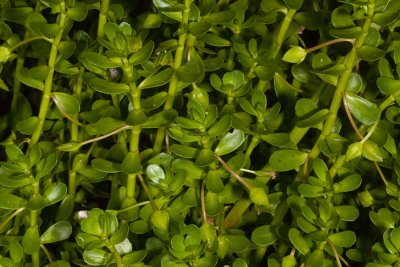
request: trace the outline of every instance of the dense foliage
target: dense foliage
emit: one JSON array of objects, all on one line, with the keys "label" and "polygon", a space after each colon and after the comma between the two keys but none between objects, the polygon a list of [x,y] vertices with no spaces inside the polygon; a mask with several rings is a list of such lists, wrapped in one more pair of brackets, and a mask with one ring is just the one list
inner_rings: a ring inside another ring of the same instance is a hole
[{"label": "dense foliage", "polygon": [[205,266],[366,266],[373,267],[400,266],[400,159],[398,152],[400,113],[400,1],[393,0],[37,0],[0,0],[0,266],[11,266]]}]

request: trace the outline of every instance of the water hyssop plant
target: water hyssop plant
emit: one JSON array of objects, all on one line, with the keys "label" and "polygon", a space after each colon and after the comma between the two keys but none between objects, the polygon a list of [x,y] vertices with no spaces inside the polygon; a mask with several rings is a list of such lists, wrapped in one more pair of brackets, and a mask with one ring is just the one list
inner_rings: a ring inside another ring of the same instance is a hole
[{"label": "water hyssop plant", "polygon": [[400,118],[400,0],[27,0],[0,0],[0,266],[58,267],[77,266],[245,267],[250,266],[293,267],[367,266],[372,267],[400,266],[400,158],[399,154]]}]

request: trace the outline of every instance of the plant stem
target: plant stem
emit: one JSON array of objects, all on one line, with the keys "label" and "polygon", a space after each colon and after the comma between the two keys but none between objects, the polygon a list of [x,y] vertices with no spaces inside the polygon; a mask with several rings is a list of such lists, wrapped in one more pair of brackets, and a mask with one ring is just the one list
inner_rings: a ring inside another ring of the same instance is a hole
[{"label": "plant stem", "polygon": [[25,39],[13,46],[14,47],[9,48],[10,52],[10,53],[19,47],[26,44],[36,40],[43,40],[47,41],[51,43],[53,43],[54,42],[50,39],[42,36],[35,36],[27,39]]},{"label": "plant stem", "polygon": [[139,179],[142,185],[143,189],[145,192],[147,196],[150,201],[153,211],[154,212],[158,210],[159,210],[157,206],[149,189],[144,180],[142,175],[140,174],[138,174]]},{"label": "plant stem", "polygon": [[206,210],[205,205],[205,180],[202,181],[202,182],[200,194],[201,202],[202,219],[203,223],[208,223]]},{"label": "plant stem", "polygon": [[245,180],[232,170],[222,158],[216,155],[215,156],[215,157],[229,173],[233,176],[249,191],[252,189],[252,185],[251,187]]},{"label": "plant stem", "polygon": [[49,71],[45,81],[45,85],[44,88],[38,117],[39,121],[37,127],[32,135],[30,143],[30,148],[37,143],[42,133],[43,127],[46,117],[49,106],[51,93],[53,82],[55,67],[56,62],[58,53],[58,46],[60,42],[63,35],[63,32],[67,17],[66,12],[65,2],[61,0],[60,4],[59,25],[60,28],[58,33],[54,39],[52,43],[51,49],[48,62]]},{"label": "plant stem", "polygon": [[293,9],[289,9],[280,26],[273,51],[272,56],[273,59],[276,59],[277,55],[278,55],[281,48],[284,40],[286,36],[287,31],[290,25],[297,10]]},{"label": "plant stem", "polygon": [[336,120],[338,111],[341,105],[342,100],[342,96],[347,84],[348,79],[358,60],[357,54],[357,50],[362,47],[367,36],[370,26],[372,22],[372,18],[374,14],[374,0],[369,0],[368,6],[367,17],[364,23],[363,28],[363,34],[357,38],[352,49],[347,56],[345,65],[345,69],[343,73],[339,78],[336,90],[330,106],[329,114],[323,126],[322,130],[318,139],[309,154],[309,158],[312,159],[317,158],[320,152],[320,148],[319,145],[326,137],[331,131]]},{"label": "plant stem", "polygon": [[[178,47],[175,53],[173,66],[176,70],[181,66],[183,58],[185,48],[185,44],[187,36],[187,32],[188,31],[184,30],[180,33],[178,43]],[[176,73],[172,78],[169,84],[168,94],[168,98],[165,103],[164,110],[172,109],[177,89],[178,82],[178,78]],[[162,127],[158,129],[154,143],[153,147],[154,153],[158,154],[161,152],[163,141],[164,143],[164,138],[166,131],[166,127]],[[186,29],[189,21],[189,14],[190,10],[191,0],[185,0],[185,9],[182,14],[181,29]]]},{"label": "plant stem", "polygon": [[344,107],[349,120],[357,136],[361,139],[363,139],[363,137],[358,128],[354,120],[350,111],[347,103],[345,91],[342,96]]},{"label": "plant stem", "polygon": [[104,135],[100,136],[84,141],[80,143],[82,146],[87,144],[99,141],[106,138],[114,135],[125,130],[130,129],[133,127],[129,125],[124,125]]},{"label": "plant stem", "polygon": [[107,21],[107,14],[109,7],[110,0],[102,0],[100,6],[100,11],[98,23],[97,34],[98,37],[103,37],[104,35],[104,26]]},{"label": "plant stem", "polygon": [[49,261],[51,267],[55,267],[56,266],[53,261],[51,255],[47,249],[42,243],[40,246],[46,255]]},{"label": "plant stem", "polygon": [[329,40],[329,41],[322,43],[310,48],[306,49],[306,52],[309,53],[313,52],[328,46],[333,44],[345,42],[349,42],[353,44],[354,44],[355,40],[353,39],[338,38],[338,39]]},{"label": "plant stem", "polygon": [[0,231],[2,231],[2,228],[10,221],[16,216],[20,213],[26,209],[23,207],[21,208],[20,208],[15,211],[4,220],[1,222],[0,227]]},{"label": "plant stem", "polygon": [[114,212],[120,213],[128,211],[128,210],[136,208],[141,206],[148,205],[146,204],[150,203],[150,201],[146,201],[138,203],[137,203],[131,206],[129,206],[123,209],[117,210]]}]

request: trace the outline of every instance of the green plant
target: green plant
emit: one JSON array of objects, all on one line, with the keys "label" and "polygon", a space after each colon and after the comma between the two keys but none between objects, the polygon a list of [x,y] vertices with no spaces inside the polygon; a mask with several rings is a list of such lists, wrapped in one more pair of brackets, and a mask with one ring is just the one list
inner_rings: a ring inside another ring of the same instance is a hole
[{"label": "green plant", "polygon": [[0,119],[0,266],[285,266],[400,266],[400,212],[399,187],[400,159],[398,153],[400,98],[399,64],[400,58],[400,0],[174,0],[132,1],[114,0],[0,0],[0,97],[2,105]]}]

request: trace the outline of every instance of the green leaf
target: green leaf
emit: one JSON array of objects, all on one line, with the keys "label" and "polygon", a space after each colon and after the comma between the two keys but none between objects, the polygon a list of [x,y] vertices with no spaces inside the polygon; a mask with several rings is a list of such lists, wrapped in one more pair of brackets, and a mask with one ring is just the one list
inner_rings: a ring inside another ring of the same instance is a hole
[{"label": "green leaf", "polygon": [[64,183],[60,182],[55,182],[57,183],[53,183],[44,191],[43,196],[43,198],[45,206],[48,206],[58,202],[62,200],[66,196],[67,192],[67,187]]},{"label": "green leaf", "polygon": [[110,242],[115,245],[120,243],[124,241],[127,237],[129,232],[129,227],[127,223],[122,223],[124,224],[120,224],[120,226],[116,232],[110,237]]},{"label": "green leaf", "polygon": [[84,20],[86,17],[88,12],[88,8],[87,7],[84,3],[78,2],[76,2],[74,6],[71,8],[67,10],[67,16],[73,20],[80,22]]},{"label": "green leaf", "polygon": [[148,252],[147,250],[139,250],[127,254],[123,256],[123,260],[126,264],[131,265],[135,265],[133,264],[138,263],[142,261],[146,256]]},{"label": "green leaf", "polygon": [[373,124],[375,122],[379,119],[380,115],[380,111],[377,105],[357,95],[349,93],[348,94],[347,92],[346,97],[347,104],[351,112],[357,120],[358,120],[364,124],[369,125]]},{"label": "green leaf", "polygon": [[355,26],[353,19],[350,14],[352,10],[350,6],[348,5],[341,5],[333,10],[331,18],[332,25],[336,28],[342,28],[351,27]]},{"label": "green leaf", "polygon": [[103,232],[99,222],[95,219],[90,217],[85,219],[81,222],[81,230],[89,234],[97,236],[103,236]]},{"label": "green leaf", "polygon": [[41,245],[42,244],[53,243],[61,241],[69,238],[72,233],[72,227],[69,222],[63,221],[61,221],[56,223],[51,226],[44,232],[40,238]]},{"label": "green leaf", "polygon": [[208,190],[215,193],[220,193],[224,191],[224,185],[221,179],[220,174],[218,171],[214,170],[210,170],[207,174],[206,179],[206,185]]},{"label": "green leaf", "polygon": [[89,86],[93,88],[93,90],[106,94],[108,94],[112,95],[126,93],[130,92],[130,88],[127,84],[111,82],[103,79],[98,78],[94,78],[89,81]]},{"label": "green leaf", "polygon": [[250,242],[245,236],[235,235],[225,235],[221,237],[224,239],[228,246],[228,249],[229,251],[238,253],[246,251],[249,247],[250,246]]},{"label": "green leaf", "polygon": [[183,158],[187,158],[190,159],[194,158],[199,154],[200,150],[200,149],[195,148],[188,146],[177,144],[173,144],[170,148],[173,153]]},{"label": "green leaf", "polygon": [[211,136],[216,136],[224,134],[230,129],[232,120],[230,115],[225,115],[217,122],[207,131],[210,137]]},{"label": "green leaf", "polygon": [[115,215],[108,211],[104,212],[99,218],[100,219],[99,221],[102,229],[103,235],[104,236],[109,236],[116,232],[118,228],[119,224],[118,220]]},{"label": "green leaf", "polygon": [[[12,33],[12,31],[9,25],[3,22],[0,22],[0,39],[5,41],[9,39],[11,37]],[[1,59],[1,55],[0,57]]]},{"label": "green leaf", "polygon": [[292,9],[296,9],[296,10],[300,9],[303,4],[303,0],[284,0],[284,2],[288,8]]},{"label": "green leaf", "polygon": [[357,208],[357,207],[350,205],[343,205],[341,206],[335,206],[335,209],[341,220],[346,221],[355,221],[359,216],[359,212]]},{"label": "green leaf", "polygon": [[207,33],[211,26],[211,24],[206,22],[190,22],[189,24],[189,28],[188,28],[190,33],[195,36],[198,37],[206,33]]},{"label": "green leaf", "polygon": [[10,8],[3,6],[1,12],[1,17],[6,20],[20,24],[24,25],[28,15],[35,11],[30,7],[20,7]]},{"label": "green leaf", "polygon": [[215,161],[215,159],[213,151],[209,148],[203,148],[205,149],[201,149],[196,158],[195,163],[197,166],[204,167],[209,165]]},{"label": "green leaf", "polygon": [[289,134],[285,133],[269,133],[271,134],[262,135],[261,134],[260,139],[274,146],[279,147],[283,147],[290,143],[290,138]]},{"label": "green leaf", "polygon": [[360,157],[363,151],[363,144],[360,142],[356,142],[352,144],[348,147],[348,148],[346,152],[346,161],[349,161],[356,158]]},{"label": "green leaf", "polygon": [[153,0],[153,4],[155,5],[158,10],[166,12],[170,12],[183,11],[185,7],[182,3],[181,5],[177,0]]},{"label": "green leaf", "polygon": [[0,208],[5,209],[15,210],[24,207],[27,203],[28,202],[24,199],[15,195],[2,192],[4,193],[0,193]]},{"label": "green leaf", "polygon": [[51,95],[53,96],[53,100],[57,103],[62,110],[64,112],[69,115],[74,115],[79,113],[80,109],[80,105],[78,100],[72,95],[66,93],[56,92],[55,92]]},{"label": "green leaf", "polygon": [[282,58],[282,60],[286,62],[298,64],[302,62],[303,62],[307,55],[307,53],[305,49],[298,46],[293,46],[287,51],[286,52]]},{"label": "green leaf", "polygon": [[39,122],[39,118],[35,116],[33,116],[26,119],[19,121],[16,126],[17,130],[21,133],[27,135],[31,135],[36,129]]},{"label": "green leaf", "polygon": [[383,94],[388,95],[393,95],[397,93],[400,87],[400,80],[395,79],[388,77],[383,76],[377,78],[377,83],[378,87]]},{"label": "green leaf", "polygon": [[244,75],[243,72],[242,72],[238,70],[235,70],[224,74],[223,78],[222,79],[224,85],[232,85],[235,90],[237,89],[246,83],[246,80]]},{"label": "green leaf", "polygon": [[100,68],[106,68],[104,69],[115,68],[120,67],[121,64],[116,63],[111,60],[107,57],[103,55],[93,52],[89,51],[86,51],[83,55],[87,61],[96,66]]},{"label": "green leaf", "polygon": [[377,60],[381,58],[385,55],[385,51],[381,49],[374,47],[365,45],[363,46],[357,50],[359,58],[363,60],[369,61],[373,61]]},{"label": "green leaf", "polygon": [[269,160],[269,163],[274,170],[279,172],[293,170],[293,169],[297,169],[300,165],[304,164],[306,159],[308,155],[308,153],[302,152],[295,150],[279,150],[274,152],[271,156]]},{"label": "green leaf", "polygon": [[122,121],[120,121],[110,117],[103,117],[94,124],[90,124],[86,126],[86,130],[89,135],[99,135],[106,134],[119,128],[125,126],[125,123]]},{"label": "green leaf", "polygon": [[154,47],[154,42],[152,41],[148,41],[144,46],[131,56],[130,56],[128,61],[129,63],[130,64],[135,66],[136,65],[142,64],[147,61],[150,57],[153,51]]},{"label": "green leaf", "polygon": [[372,211],[369,212],[369,216],[374,225],[378,226],[377,227],[386,229],[395,227],[395,219],[393,216],[393,215],[389,209],[385,208],[381,208],[378,212]]},{"label": "green leaf", "polygon": [[83,253],[83,258],[85,262],[86,263],[92,266],[101,266],[106,264],[109,257],[109,253],[101,249],[93,249],[89,250],[85,250]]},{"label": "green leaf", "polygon": [[96,158],[91,161],[91,166],[92,164],[93,168],[102,172],[109,173],[116,173],[121,172],[121,166],[119,163],[115,163],[104,159]]},{"label": "green leaf", "polygon": [[312,114],[312,115],[302,119],[297,122],[296,126],[300,128],[305,128],[318,126],[317,125],[322,122],[327,118],[329,114],[329,110],[327,109],[322,109]]},{"label": "green leaf", "polygon": [[382,162],[383,160],[382,154],[377,144],[376,143],[369,140],[367,140],[363,145],[362,152],[364,157],[372,161],[378,162]]},{"label": "green leaf", "polygon": [[214,151],[217,155],[221,156],[230,153],[235,150],[244,142],[245,138],[245,136],[242,130],[234,129],[235,130],[231,133],[227,133],[221,140],[218,144]]},{"label": "green leaf", "polygon": [[344,192],[348,192],[356,190],[361,184],[362,180],[361,176],[358,174],[353,174],[346,177],[339,182],[338,183],[334,183],[333,186],[334,192],[339,193]]},{"label": "green leaf", "polygon": [[141,161],[139,153],[129,152],[125,155],[125,156],[121,164],[121,171],[126,173],[128,174],[132,174],[139,173],[141,170]]},{"label": "green leaf", "polygon": [[138,89],[145,89],[157,87],[164,85],[170,81],[174,75],[175,73],[175,69],[173,68],[169,68],[162,70],[162,71],[152,75],[143,80],[138,86]]},{"label": "green leaf", "polygon": [[343,247],[347,248],[351,247],[355,243],[357,238],[354,232],[352,231],[343,231],[341,232],[335,233],[328,236],[329,240],[336,246],[339,247]]},{"label": "green leaf", "polygon": [[201,19],[204,21],[213,24],[223,24],[229,22],[234,19],[236,15],[234,11],[231,9],[227,9],[229,10],[226,10],[219,12],[210,13],[206,15]]},{"label": "green leaf", "polygon": [[148,120],[141,124],[141,128],[156,128],[168,126],[170,124],[174,121],[178,114],[176,110],[171,109],[169,110],[164,110],[149,117],[148,116]]},{"label": "green leaf", "polygon": [[266,246],[274,244],[278,239],[278,237],[276,233],[276,227],[273,225],[265,225],[257,227],[252,233],[251,238],[251,239],[256,245],[261,246]]},{"label": "green leaf", "polygon": [[324,188],[317,186],[309,184],[300,184],[298,188],[298,190],[303,196],[313,198],[321,196],[324,194]]},{"label": "green leaf", "polygon": [[217,194],[210,191],[206,193],[205,200],[205,206],[207,215],[211,216],[215,216],[219,214],[223,208],[223,206],[219,201],[218,196]]},{"label": "green leaf", "polygon": [[151,217],[151,221],[154,227],[164,231],[168,231],[169,227],[170,217],[168,212],[164,210],[158,210],[154,212]]},{"label": "green leaf", "polygon": [[168,93],[166,92],[160,92],[156,94],[141,100],[141,108],[145,110],[153,110],[158,108],[162,105],[164,104],[168,97]]},{"label": "green leaf", "polygon": [[82,145],[80,143],[74,142],[68,142],[70,143],[65,143],[61,145],[57,146],[57,148],[55,148],[59,151],[72,152],[79,150],[79,149]]},{"label": "green leaf", "polygon": [[199,39],[209,45],[217,47],[221,47],[230,46],[231,44],[231,42],[217,35],[211,33],[207,33],[203,35],[202,35]]},{"label": "green leaf", "polygon": [[288,233],[289,239],[294,246],[301,254],[305,255],[309,253],[310,251],[310,249],[307,243],[303,237],[300,233],[296,228],[291,228]]},{"label": "green leaf", "polygon": [[358,94],[362,89],[363,85],[363,81],[361,76],[357,73],[356,72],[352,72],[347,82],[346,88],[346,92],[354,94]]},{"label": "green leaf", "polygon": [[[13,239],[12,239],[9,244],[9,247],[10,257],[14,263],[20,263],[23,257],[23,249],[19,242],[17,240]],[[12,266],[14,266],[13,264]]]},{"label": "green leaf", "polygon": [[[25,84],[33,88],[35,88],[40,90],[44,90],[44,84],[42,80],[35,79],[38,77],[33,77],[30,71],[26,68],[20,68],[19,71],[16,72],[16,77],[20,82]],[[1,49],[0,52],[1,54]]]},{"label": "green leaf", "polygon": [[352,28],[337,29],[333,29],[329,30],[330,35],[337,38],[356,38],[363,34],[364,32],[361,27],[350,27]]},{"label": "green leaf", "polygon": [[40,248],[40,244],[39,233],[38,227],[28,227],[25,231],[24,235],[22,239],[22,246],[26,254],[32,254],[38,252]]},{"label": "green leaf", "polygon": [[264,189],[263,188],[255,187],[257,188],[252,188],[250,191],[249,197],[252,202],[257,205],[268,205],[269,203],[269,201],[266,193]]},{"label": "green leaf", "polygon": [[69,41],[61,41],[59,45],[58,44],[58,49],[61,55],[66,59],[72,56],[75,51],[76,47],[76,43],[73,41],[67,40]]},{"label": "green leaf", "polygon": [[153,183],[157,184],[165,180],[166,177],[163,169],[159,166],[155,164],[151,164],[147,166],[146,171],[146,175]]}]

